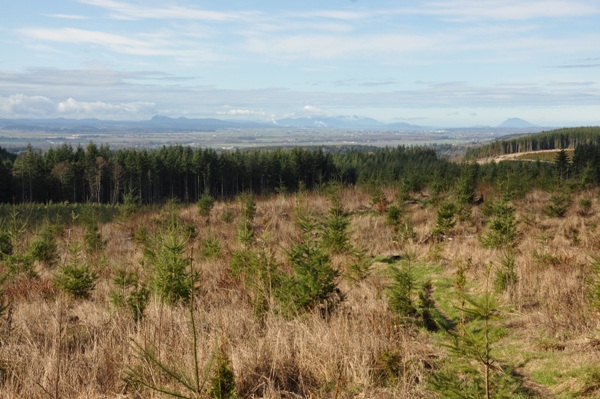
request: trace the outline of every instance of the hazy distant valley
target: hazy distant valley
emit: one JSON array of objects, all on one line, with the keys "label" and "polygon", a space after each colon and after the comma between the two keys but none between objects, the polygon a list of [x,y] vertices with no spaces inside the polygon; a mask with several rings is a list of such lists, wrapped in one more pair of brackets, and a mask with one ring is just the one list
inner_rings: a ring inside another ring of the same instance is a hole
[{"label": "hazy distant valley", "polygon": [[308,118],[284,119],[267,123],[205,119],[170,118],[156,115],[149,121],[105,121],[97,119],[0,119],[0,146],[17,150],[23,148],[29,143],[38,148],[45,149],[66,144],[107,143],[113,148],[134,147],[157,147],[176,144],[219,149],[230,149],[263,147],[364,145],[379,146],[444,144],[475,144],[508,135],[540,132],[546,129],[516,118],[509,119],[497,127],[482,126],[459,128],[445,128],[420,126],[403,123],[385,124],[369,118],[355,118],[347,117],[312,119]]}]

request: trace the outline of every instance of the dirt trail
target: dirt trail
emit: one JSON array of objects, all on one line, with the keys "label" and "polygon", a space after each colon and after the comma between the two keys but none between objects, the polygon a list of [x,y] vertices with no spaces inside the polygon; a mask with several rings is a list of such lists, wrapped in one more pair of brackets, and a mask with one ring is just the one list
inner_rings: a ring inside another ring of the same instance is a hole
[{"label": "dirt trail", "polygon": [[[505,160],[513,160],[523,155],[537,153],[547,153],[560,152],[562,149],[552,149],[550,150],[543,150],[523,152],[507,154],[502,155],[498,156],[479,159],[477,161],[478,164],[483,164],[495,161],[497,162]],[[534,161],[532,160],[525,160],[528,161]]]}]

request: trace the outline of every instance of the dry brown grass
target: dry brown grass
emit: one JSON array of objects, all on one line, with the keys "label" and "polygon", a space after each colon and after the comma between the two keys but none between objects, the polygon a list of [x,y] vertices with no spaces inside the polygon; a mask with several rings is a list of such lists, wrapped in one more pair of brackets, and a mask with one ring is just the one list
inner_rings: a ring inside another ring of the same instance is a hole
[{"label": "dry brown grass", "polygon": [[[243,288],[229,276],[228,267],[232,252],[241,248],[235,238],[241,212],[240,202],[218,202],[207,219],[199,216],[195,206],[182,207],[178,213],[187,223],[196,226],[198,234],[194,244],[195,267],[202,272],[194,312],[200,340],[197,350],[202,364],[206,364],[217,346],[223,346],[231,361],[239,393],[244,397],[329,397],[428,398],[425,382],[432,357],[444,356],[428,334],[413,327],[400,325],[388,310],[383,290],[387,283],[387,275],[378,266],[369,277],[356,286],[340,279],[340,288],[347,298],[335,312],[324,319],[318,311],[289,319],[271,312],[261,321],[256,319]],[[192,368],[191,346],[192,334],[188,307],[168,306],[152,299],[142,324],[137,327],[125,309],[115,309],[110,302],[112,272],[117,268],[139,271],[143,278],[147,272],[141,264],[143,257],[140,246],[134,242],[135,232],[142,227],[152,230],[159,214],[142,213],[127,221],[113,222],[102,226],[102,234],[107,240],[103,261],[91,257],[87,260],[101,268],[101,278],[90,301],[75,300],[57,294],[51,281],[55,270],[39,267],[40,278],[19,280],[8,285],[6,292],[13,304],[9,328],[0,329],[0,390],[2,398],[142,398],[159,397],[137,387],[127,386],[122,379],[127,368],[143,367],[130,345],[132,340],[144,347],[155,346],[160,359]],[[586,277],[589,273],[589,254],[600,251],[597,233],[599,203],[595,197],[590,214],[582,217],[576,204],[585,193],[576,196],[565,218],[549,219],[541,210],[548,202],[549,194],[535,191],[515,203],[520,234],[516,251],[518,284],[505,301],[511,305],[510,322],[518,335],[532,340],[544,334],[576,340],[593,335],[598,327],[598,313],[591,308],[586,293]],[[443,244],[438,262],[444,266],[440,278],[454,279],[456,262],[467,262],[473,266],[467,272],[474,291],[481,290],[489,262],[499,263],[500,251],[481,249],[478,237],[486,228],[480,209],[474,208],[469,219],[457,224],[451,239]],[[351,242],[364,248],[371,257],[398,255],[409,244],[396,241],[392,230],[370,204],[369,194],[357,188],[347,188],[340,193],[345,207],[351,214]],[[256,199],[258,212],[253,223],[260,241],[265,239],[281,264],[285,263],[284,253],[299,234],[292,221],[297,197],[288,195]],[[414,203],[408,207],[419,243],[435,226],[435,210]],[[401,372],[397,384],[383,387],[377,377],[382,353],[398,353],[401,360]],[[221,255],[215,260],[202,259],[198,254],[200,245],[210,234],[221,241]],[[317,217],[326,214],[329,203],[324,195],[307,192],[305,201]],[[59,240],[62,261],[67,257],[66,242],[82,242],[83,229],[75,228]],[[431,254],[431,244],[415,245],[421,261]],[[344,270],[350,259],[347,255],[335,256],[335,264]],[[233,222],[225,223],[220,217],[227,208],[233,212]],[[395,190],[385,189],[385,196],[389,203],[395,202]],[[156,380],[169,384],[169,380],[155,374]],[[545,234],[547,245],[540,244],[540,237]]]}]

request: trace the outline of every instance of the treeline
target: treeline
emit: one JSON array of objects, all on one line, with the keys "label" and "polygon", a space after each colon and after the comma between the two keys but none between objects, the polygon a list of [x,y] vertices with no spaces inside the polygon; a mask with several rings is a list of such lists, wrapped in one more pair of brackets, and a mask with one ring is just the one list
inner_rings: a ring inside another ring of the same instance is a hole
[{"label": "treeline", "polygon": [[412,185],[426,184],[431,170],[439,177],[447,177],[457,166],[437,156],[433,149],[399,147],[375,150],[332,153],[322,149],[309,149],[234,151],[218,152],[212,149],[196,149],[180,146],[163,147],[158,150],[121,149],[113,152],[108,146],[90,143],[86,148],[66,145],[43,152],[29,146],[16,157],[8,153],[0,168],[0,202],[67,202],[120,203],[126,195],[133,195],[143,204],[160,203],[173,197],[185,201],[197,201],[205,191],[216,197],[226,197],[249,191],[259,194],[296,190],[301,184],[308,189],[336,180],[348,184],[372,181],[391,182],[404,178],[419,182]]},{"label": "treeline", "polygon": [[566,157],[553,163],[512,161],[480,165],[474,164],[455,164],[439,156],[434,148],[402,147],[331,152],[324,148],[308,149],[303,148],[220,152],[210,149],[196,149],[180,146],[163,147],[157,150],[124,149],[113,151],[107,146],[90,143],[86,148],[65,145],[42,152],[29,146],[17,156],[0,149],[0,203],[55,202],[116,204],[123,202],[126,195],[144,204],[158,204],[175,197],[183,202],[195,202],[206,192],[215,197],[226,198],[250,191],[258,195],[279,192],[293,192],[302,186],[308,189],[323,187],[330,182],[375,186],[399,184],[403,191],[417,192],[429,187],[435,192],[451,189],[458,180],[468,178],[470,185],[495,184],[500,181],[510,185],[512,192],[523,194],[534,187],[546,189],[564,180],[585,181],[586,186],[600,183],[600,144],[578,144],[571,164]]},{"label": "treeline", "polygon": [[581,144],[600,144],[600,127],[579,127],[577,128],[568,128],[558,129],[520,137],[495,141],[489,144],[480,147],[467,149],[466,159],[470,160],[480,158],[490,157],[514,153],[533,151],[559,149],[575,148]]}]

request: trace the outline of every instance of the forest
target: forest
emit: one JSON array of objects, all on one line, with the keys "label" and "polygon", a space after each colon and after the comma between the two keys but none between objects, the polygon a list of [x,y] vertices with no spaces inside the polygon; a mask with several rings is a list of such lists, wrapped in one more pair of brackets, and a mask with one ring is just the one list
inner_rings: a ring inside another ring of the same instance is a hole
[{"label": "forest", "polygon": [[466,152],[466,159],[472,159],[490,157],[506,154],[533,151],[576,148],[581,144],[600,144],[600,127],[579,127],[577,128],[569,128],[557,129],[540,133],[511,138],[501,138],[488,144],[481,146],[469,148]]},{"label": "forest", "polygon": [[172,146],[156,150],[112,149],[91,143],[85,148],[64,146],[43,152],[30,147],[16,155],[0,147],[0,391],[7,398],[400,398],[592,398],[600,396],[600,167],[600,146],[591,138],[557,148],[574,148],[572,157],[559,150],[550,161],[452,162],[431,148],[306,148],[229,151]]},{"label": "forest", "polygon": [[[549,183],[557,170],[546,164],[512,164],[472,166],[456,164],[439,155],[431,148],[409,147],[354,149],[305,149],[301,148],[269,150],[223,151],[219,153],[213,149],[196,149],[180,146],[164,147],[156,151],[127,149],[113,151],[107,146],[90,143],[85,149],[79,145],[76,149],[66,145],[42,153],[29,146],[17,156],[0,148],[0,203],[53,202],[117,204],[123,202],[124,196],[134,196],[141,204],[160,204],[175,198],[183,202],[195,202],[206,192],[218,198],[231,198],[244,192],[251,192],[258,195],[285,191],[294,192],[301,185],[309,190],[335,181],[345,185],[364,184],[391,184],[400,182],[413,192],[428,187],[447,188],[461,173],[464,168],[472,168],[476,182],[494,180],[501,176],[513,175],[512,184],[519,185],[514,176],[527,186],[532,179],[542,185]],[[580,153],[573,170],[580,174],[590,155]]]}]

